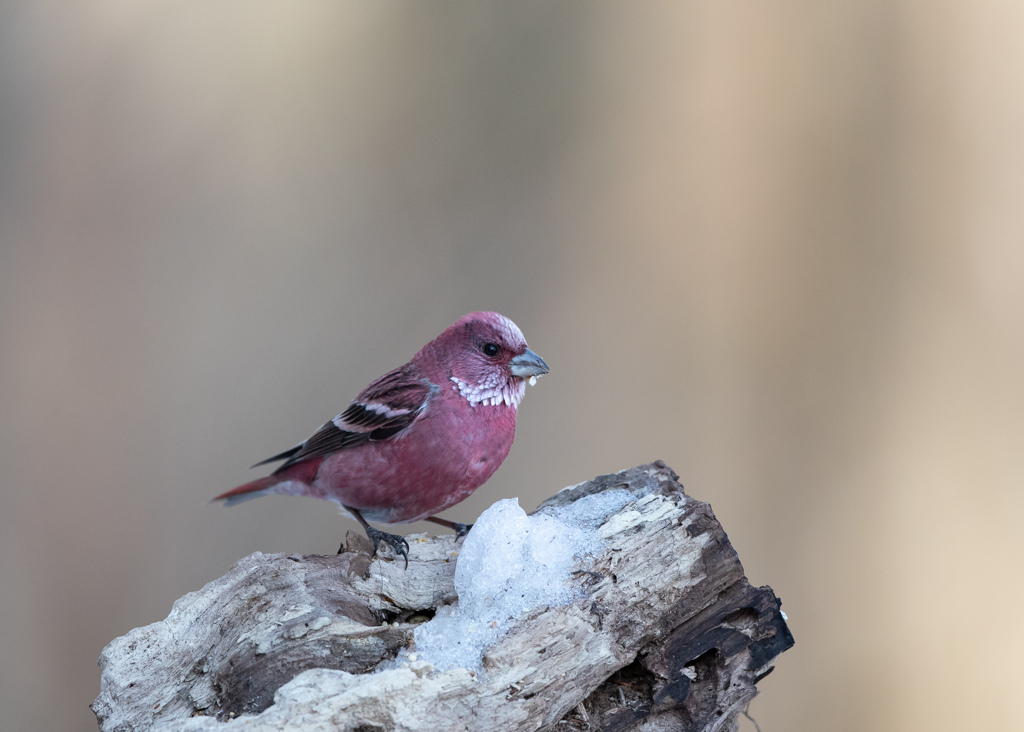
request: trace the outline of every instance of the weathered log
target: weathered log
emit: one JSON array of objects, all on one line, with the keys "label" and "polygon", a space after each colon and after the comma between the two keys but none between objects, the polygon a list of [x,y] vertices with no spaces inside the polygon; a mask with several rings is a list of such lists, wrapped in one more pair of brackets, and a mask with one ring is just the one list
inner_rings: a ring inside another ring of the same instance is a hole
[{"label": "weathered log", "polygon": [[461,542],[452,536],[412,536],[408,571],[385,555],[370,559],[368,539],[350,532],[344,553],[336,556],[252,555],[238,562],[225,576],[178,600],[166,620],[134,630],[110,643],[101,653],[101,693],[92,705],[103,731],[182,730],[379,730],[731,730],[776,658],[794,643],[772,589],[749,586],[737,556],[708,505],[686,496],[674,473],[658,461],[562,490],[541,506],[565,506],[586,496],[614,489],[629,490],[631,500],[599,526],[603,550],[577,561],[577,598],[568,605],[538,607],[522,615],[484,655],[481,668],[438,671],[413,653],[394,663],[399,650],[408,646],[418,625],[458,601],[453,580]]}]

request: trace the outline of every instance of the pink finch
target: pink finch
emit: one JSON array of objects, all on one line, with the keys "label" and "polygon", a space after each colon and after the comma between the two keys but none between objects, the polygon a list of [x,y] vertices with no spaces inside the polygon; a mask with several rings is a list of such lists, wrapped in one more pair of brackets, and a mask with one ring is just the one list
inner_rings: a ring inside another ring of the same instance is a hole
[{"label": "pink finch", "polygon": [[343,412],[326,423],[307,440],[256,465],[285,460],[274,473],[215,497],[230,505],[267,494],[310,496],[337,502],[361,524],[374,544],[374,552],[382,539],[408,561],[408,545],[402,537],[374,529],[367,521],[397,524],[426,519],[464,534],[469,527],[434,516],[466,498],[495,472],[506,457],[514,439],[517,410],[528,382],[549,371],[541,357],[529,350],[521,331],[511,320],[495,312],[476,312],[465,315],[424,347],[409,362],[372,382]]}]

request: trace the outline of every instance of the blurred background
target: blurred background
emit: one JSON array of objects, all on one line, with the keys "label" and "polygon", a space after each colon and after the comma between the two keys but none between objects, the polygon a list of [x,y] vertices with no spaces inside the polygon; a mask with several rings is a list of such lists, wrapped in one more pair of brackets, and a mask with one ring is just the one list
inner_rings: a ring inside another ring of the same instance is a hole
[{"label": "blurred background", "polygon": [[1024,4],[1012,0],[638,3],[182,2],[7,3],[0,8],[0,257],[0,715],[5,730],[93,730],[101,648],[134,627],[163,619],[178,596],[201,587],[250,552],[331,553],[353,523],[317,500],[270,497],[228,510],[206,500],[259,474],[246,466],[299,441],[467,310],[495,309],[513,318],[552,368],[521,406],[517,444],[496,477],[447,517],[469,522],[497,498],[515,496],[529,509],[562,486],[659,458],[677,470],[689,493],[714,505],[754,584],[770,584],[783,600],[796,641],[750,708],[762,731],[1022,729],[1024,625],[1013,618],[1024,600],[1024,52]]}]

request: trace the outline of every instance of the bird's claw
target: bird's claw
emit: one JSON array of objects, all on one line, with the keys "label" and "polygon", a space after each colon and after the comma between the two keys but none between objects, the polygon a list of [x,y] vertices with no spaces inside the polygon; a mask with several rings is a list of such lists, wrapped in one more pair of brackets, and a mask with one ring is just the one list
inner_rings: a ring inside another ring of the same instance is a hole
[{"label": "bird's claw", "polygon": [[404,557],[406,570],[408,566],[408,557],[409,545],[403,536],[387,533],[367,525],[366,530],[368,537],[372,540],[374,547],[373,555],[376,555],[379,545],[382,541],[392,549],[396,556]]}]

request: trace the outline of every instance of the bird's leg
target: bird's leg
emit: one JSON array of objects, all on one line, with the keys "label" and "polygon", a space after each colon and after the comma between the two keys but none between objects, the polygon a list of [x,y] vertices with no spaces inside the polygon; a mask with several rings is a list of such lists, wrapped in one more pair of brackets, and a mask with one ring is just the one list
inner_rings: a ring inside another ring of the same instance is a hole
[{"label": "bird's leg", "polygon": [[428,517],[423,520],[438,524],[454,531],[458,537],[462,537],[466,536],[473,525],[471,524],[465,524],[435,517]]},{"label": "bird's leg", "polygon": [[[373,543],[374,549],[373,555],[376,555],[378,547],[381,541],[390,546],[397,556],[402,556],[405,561],[406,570],[408,566],[408,555],[409,545],[403,536],[387,533],[370,526],[362,516],[358,510],[347,506],[343,506],[361,525]],[[339,549],[339,555],[342,549]]]}]

